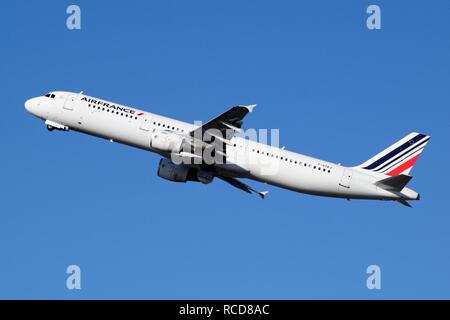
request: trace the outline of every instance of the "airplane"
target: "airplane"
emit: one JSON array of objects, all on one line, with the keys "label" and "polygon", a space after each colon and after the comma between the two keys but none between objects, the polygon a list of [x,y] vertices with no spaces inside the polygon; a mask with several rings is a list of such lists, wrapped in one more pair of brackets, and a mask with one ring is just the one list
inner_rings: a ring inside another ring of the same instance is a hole
[{"label": "airplane", "polygon": [[258,191],[240,180],[249,179],[297,192],[306,194],[347,199],[385,200],[396,201],[405,206],[411,207],[408,200],[420,200],[420,194],[406,186],[412,178],[409,174],[415,163],[430,139],[428,135],[415,132],[410,133],[360,165],[349,167],[304,155],[242,137],[242,124],[245,117],[255,106],[236,105],[202,125],[192,124],[148,112],[132,107],[89,96],[82,92],[78,93],[60,91],[56,91],[30,99],[25,102],[25,109],[44,122],[48,130],[73,131],[80,132],[156,153],[162,156],[156,174],[163,179],[175,182],[193,181],[207,184],[217,178],[245,192],[257,194],[264,199],[268,191]]}]

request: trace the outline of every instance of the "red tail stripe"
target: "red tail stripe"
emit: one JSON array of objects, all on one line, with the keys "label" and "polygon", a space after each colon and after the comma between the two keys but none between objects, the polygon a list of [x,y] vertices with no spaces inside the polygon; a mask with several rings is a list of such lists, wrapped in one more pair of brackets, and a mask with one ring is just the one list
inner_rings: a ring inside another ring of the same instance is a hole
[{"label": "red tail stripe", "polygon": [[391,171],[386,174],[392,176],[398,175],[407,169],[413,166],[414,164],[417,160],[419,158],[420,154],[419,154],[415,156],[401,165]]}]

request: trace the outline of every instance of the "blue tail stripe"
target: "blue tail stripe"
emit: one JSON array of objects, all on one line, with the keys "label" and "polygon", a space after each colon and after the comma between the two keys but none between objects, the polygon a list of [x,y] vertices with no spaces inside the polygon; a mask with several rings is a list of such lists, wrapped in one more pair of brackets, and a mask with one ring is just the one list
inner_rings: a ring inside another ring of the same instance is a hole
[{"label": "blue tail stripe", "polygon": [[[380,171],[388,166],[402,157],[408,153],[412,152],[413,153],[422,145],[428,141],[430,139],[428,138],[423,141],[415,146],[415,147],[403,153],[396,157],[392,160],[388,162],[384,165],[376,170],[374,171]],[[414,151],[414,152],[411,151],[415,150]]]},{"label": "blue tail stripe", "polygon": [[394,168],[400,165],[398,164],[400,163],[405,160],[405,159],[409,157],[412,157],[421,153],[425,146],[421,146],[418,150],[417,148],[413,153],[411,153],[404,159],[401,160],[396,163],[395,162],[384,169],[377,172],[384,173],[390,171]]},{"label": "blue tail stripe", "polygon": [[418,134],[418,135],[403,144],[390,152],[381,158],[364,168],[370,170],[375,168],[387,161],[391,158],[395,156],[399,153],[411,146],[411,145],[424,138],[426,136],[423,134]]}]

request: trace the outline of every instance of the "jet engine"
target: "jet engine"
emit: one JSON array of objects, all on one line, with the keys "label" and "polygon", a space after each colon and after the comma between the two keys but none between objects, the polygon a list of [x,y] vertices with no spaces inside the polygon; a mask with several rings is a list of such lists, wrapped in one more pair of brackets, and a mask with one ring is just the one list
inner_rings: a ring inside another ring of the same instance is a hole
[{"label": "jet engine", "polygon": [[212,182],[214,178],[214,174],[212,172],[200,169],[195,171],[197,171],[197,181],[199,181],[204,184],[208,184]]},{"label": "jet engine", "polygon": [[214,178],[214,174],[211,172],[206,170],[188,167],[188,166],[181,164],[178,165],[167,159],[162,158],[159,163],[157,175],[162,178],[171,181],[175,182],[179,182],[196,181],[205,184],[212,182]]},{"label": "jet engine", "polygon": [[184,142],[185,142],[185,138],[179,135],[173,133],[162,131],[157,130],[152,133],[151,138],[150,144],[152,148],[160,151],[174,153],[178,153],[182,151]]}]

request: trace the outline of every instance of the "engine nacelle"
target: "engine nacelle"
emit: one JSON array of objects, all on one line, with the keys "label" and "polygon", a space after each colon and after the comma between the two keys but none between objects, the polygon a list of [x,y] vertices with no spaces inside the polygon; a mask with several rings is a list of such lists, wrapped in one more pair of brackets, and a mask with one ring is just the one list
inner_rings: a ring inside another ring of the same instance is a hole
[{"label": "engine nacelle", "polygon": [[150,144],[152,148],[160,151],[174,153],[178,153],[182,151],[183,145],[185,141],[185,138],[179,135],[173,133],[162,131],[157,130],[151,134],[151,139]]},{"label": "engine nacelle", "polygon": [[212,182],[214,178],[214,174],[212,172],[203,170],[196,170],[197,172],[197,180],[202,183],[204,184],[208,184]]},{"label": "engine nacelle", "polygon": [[191,169],[183,164],[177,165],[169,160],[164,158],[160,160],[157,175],[160,177],[167,180],[177,182],[184,182],[188,181],[188,176]]},{"label": "engine nacelle", "polygon": [[205,184],[212,182],[214,178],[214,174],[212,172],[200,169],[195,168],[191,168],[185,165],[181,164],[175,164],[171,161],[167,159],[162,158],[159,163],[157,175],[162,178],[171,181],[175,182],[179,182],[196,181]]}]

